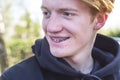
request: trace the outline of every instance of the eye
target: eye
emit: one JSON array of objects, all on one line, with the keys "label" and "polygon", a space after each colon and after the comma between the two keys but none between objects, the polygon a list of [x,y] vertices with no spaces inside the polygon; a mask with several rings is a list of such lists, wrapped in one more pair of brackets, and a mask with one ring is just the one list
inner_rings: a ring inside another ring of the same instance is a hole
[{"label": "eye", "polygon": [[50,12],[48,11],[43,11],[43,17],[45,18],[49,18],[50,16]]},{"label": "eye", "polygon": [[68,11],[66,11],[62,13],[63,18],[66,19],[73,19],[75,17],[76,13]]},{"label": "eye", "polygon": [[74,15],[73,13],[68,12],[64,12],[63,15],[67,17],[70,17]]}]

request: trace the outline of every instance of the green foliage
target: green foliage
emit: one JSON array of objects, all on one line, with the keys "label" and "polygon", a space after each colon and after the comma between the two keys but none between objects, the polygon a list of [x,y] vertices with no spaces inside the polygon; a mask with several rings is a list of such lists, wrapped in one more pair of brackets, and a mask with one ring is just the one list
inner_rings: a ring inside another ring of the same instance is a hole
[{"label": "green foliage", "polygon": [[11,38],[8,42],[7,40],[7,46],[9,63],[10,65],[8,66],[11,66],[23,60],[24,59],[28,58],[29,56],[33,55],[31,47],[33,44],[36,38],[41,37],[40,32],[41,27],[39,23],[40,22],[35,21],[37,22],[32,21],[30,17],[30,13],[28,12],[27,12],[23,15],[22,15],[20,19],[18,24],[14,25],[14,29],[15,33]]},{"label": "green foliage", "polygon": [[36,22],[37,23],[32,23],[30,28],[28,28],[25,26],[17,25],[16,24],[15,29],[16,35],[15,33],[13,37],[16,38],[27,38],[40,37],[40,28],[41,28],[40,24]]},{"label": "green foliage", "polygon": [[115,37],[120,37],[120,29],[112,29],[114,30],[110,30],[108,34],[108,36]]},{"label": "green foliage", "polygon": [[7,42],[7,46],[9,50],[8,49],[9,53],[8,56],[9,54],[9,58],[10,66],[19,62],[22,60],[27,58],[31,56],[32,55],[32,51],[31,46],[33,45],[34,41],[33,39],[26,39],[28,40],[24,39],[12,39],[14,40],[9,40],[11,41]]},{"label": "green foliage", "polygon": [[40,31],[41,27],[39,23],[40,22],[33,22],[30,17],[30,13],[28,12],[27,12],[21,17],[20,22],[20,24],[15,25],[15,29],[16,35],[15,33],[14,38],[27,38],[25,39],[29,38],[36,37],[40,36]]},{"label": "green foliage", "polygon": [[112,37],[120,37],[120,28],[115,28],[113,29],[108,29],[110,30],[103,29],[99,31],[99,33]]},{"label": "green foliage", "polygon": [[[39,37],[40,39],[41,35],[40,32],[41,28],[40,24],[38,20],[33,21],[31,17],[31,14],[30,13],[24,5],[23,7],[23,4],[20,0],[21,4],[20,6],[18,5],[19,9],[18,7],[18,12],[19,14],[19,10],[21,7],[23,11],[24,9],[24,15],[23,13],[20,17],[20,15],[16,15],[19,16],[19,21],[16,21],[20,23],[15,23],[14,21],[14,17],[12,16],[16,16],[11,14],[14,14],[14,11],[11,10],[14,10],[13,5],[15,3],[16,3],[16,0],[2,0],[0,4],[0,15],[2,16],[2,20],[0,20],[0,22],[3,22],[5,26],[6,31],[5,34],[5,39],[7,51],[6,51],[8,56],[5,56],[9,58],[8,59],[9,66],[11,66],[19,62],[24,59],[28,58],[29,56],[33,55],[31,49],[32,51],[31,46],[32,46],[35,39]],[[3,60],[3,63],[7,62],[7,60]],[[17,3],[18,4],[19,4],[19,0]],[[14,36],[13,34],[14,32]]]}]

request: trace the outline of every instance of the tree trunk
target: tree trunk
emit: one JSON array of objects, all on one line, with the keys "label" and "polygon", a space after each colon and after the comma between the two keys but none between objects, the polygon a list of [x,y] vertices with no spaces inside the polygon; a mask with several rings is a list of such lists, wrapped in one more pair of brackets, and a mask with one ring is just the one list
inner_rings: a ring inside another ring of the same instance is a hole
[{"label": "tree trunk", "polygon": [[5,44],[1,33],[0,36],[0,69],[1,73],[8,67],[8,63],[6,50]]}]

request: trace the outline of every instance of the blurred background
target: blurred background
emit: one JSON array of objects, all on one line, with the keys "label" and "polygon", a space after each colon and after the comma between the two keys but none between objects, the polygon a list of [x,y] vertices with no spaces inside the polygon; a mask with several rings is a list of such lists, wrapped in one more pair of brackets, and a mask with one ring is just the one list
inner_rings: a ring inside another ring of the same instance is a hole
[{"label": "blurred background", "polygon": [[[36,39],[41,38],[44,36],[42,29],[41,23],[42,17],[40,6],[41,6],[41,1],[43,0],[0,0],[0,73],[1,73],[9,67],[10,67],[19,62],[33,55],[32,50],[31,52],[31,47]],[[110,15],[106,24],[99,32],[100,33],[104,34],[108,36],[113,37],[118,39],[120,36],[120,0],[116,0],[115,3],[115,7],[113,11]]]}]

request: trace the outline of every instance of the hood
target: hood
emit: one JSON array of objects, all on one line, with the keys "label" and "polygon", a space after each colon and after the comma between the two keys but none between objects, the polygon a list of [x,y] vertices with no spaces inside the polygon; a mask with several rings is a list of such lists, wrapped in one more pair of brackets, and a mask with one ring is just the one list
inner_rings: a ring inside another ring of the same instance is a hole
[{"label": "hood", "polygon": [[75,77],[82,76],[80,77],[88,76],[86,77],[91,77],[91,75],[93,76],[103,77],[107,75],[114,74],[117,70],[118,72],[119,64],[118,65],[120,58],[120,51],[119,44],[114,40],[108,37],[98,34],[96,38],[96,39],[93,49],[92,53],[93,57],[101,66],[101,68],[99,70],[95,71],[90,75],[87,75],[81,73],[76,71],[71,67],[70,66],[69,64],[62,59],[61,58],[57,58],[51,55],[49,48],[49,45],[46,39],[47,38],[41,39],[36,40],[35,45],[32,46],[33,52],[35,55],[41,67],[50,71],[57,73],[66,75]]},{"label": "hood", "polygon": [[103,35],[98,34],[96,38],[96,39],[93,50],[93,56],[102,66],[102,68],[92,74],[99,76],[99,77],[103,77],[109,75],[115,74],[117,71],[118,73],[118,71],[120,67],[120,63],[119,65],[120,61],[120,44],[119,46],[118,42],[111,38]]}]

